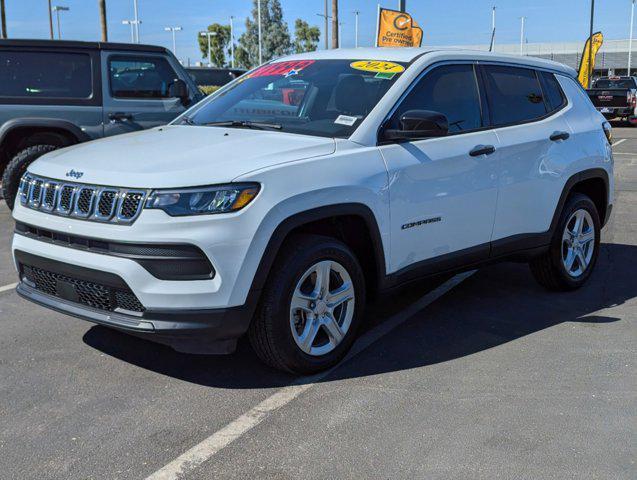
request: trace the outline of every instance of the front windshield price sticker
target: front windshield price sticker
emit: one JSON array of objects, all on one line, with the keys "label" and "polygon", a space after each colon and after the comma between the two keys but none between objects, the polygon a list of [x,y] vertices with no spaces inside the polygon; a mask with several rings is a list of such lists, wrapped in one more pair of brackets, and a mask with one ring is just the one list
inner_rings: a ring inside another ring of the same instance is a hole
[{"label": "front windshield price sticker", "polygon": [[401,73],[405,70],[404,66],[397,63],[385,61],[373,61],[370,60],[366,61],[358,61],[350,63],[350,67],[353,69],[380,74],[383,76],[377,75],[378,78],[391,78],[396,74]]},{"label": "front windshield price sticker", "polygon": [[269,76],[281,76],[288,77],[298,75],[302,70],[316,62],[313,60],[303,60],[299,61],[287,61],[272,63],[258,68],[248,75],[247,77],[251,78]]},{"label": "front windshield price sticker", "polygon": [[354,124],[358,119],[357,117],[344,115],[339,115],[335,121],[333,122],[336,124],[344,125],[349,126],[353,126]]}]

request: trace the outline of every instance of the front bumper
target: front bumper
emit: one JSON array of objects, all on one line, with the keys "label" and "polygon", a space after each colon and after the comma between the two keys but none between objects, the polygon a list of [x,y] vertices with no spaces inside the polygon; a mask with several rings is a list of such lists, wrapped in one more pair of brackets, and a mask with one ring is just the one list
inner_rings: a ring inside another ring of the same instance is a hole
[{"label": "front bumper", "polygon": [[54,310],[95,323],[111,327],[149,340],[168,345],[180,352],[206,354],[221,354],[234,352],[237,339],[247,331],[253,314],[256,296],[251,296],[247,302],[241,306],[218,308],[197,308],[189,307],[168,308],[143,305],[125,280],[116,274],[42,256],[14,248],[14,256],[20,277],[17,293],[25,299]]},{"label": "front bumper", "polygon": [[103,311],[43,293],[21,280],[16,290],[20,296],[36,304],[85,320],[117,329],[152,341],[170,346],[180,352],[202,354],[225,354],[234,352],[237,339],[247,331],[254,309],[248,304],[238,307],[202,310],[147,310],[140,316],[127,315],[122,313]]}]

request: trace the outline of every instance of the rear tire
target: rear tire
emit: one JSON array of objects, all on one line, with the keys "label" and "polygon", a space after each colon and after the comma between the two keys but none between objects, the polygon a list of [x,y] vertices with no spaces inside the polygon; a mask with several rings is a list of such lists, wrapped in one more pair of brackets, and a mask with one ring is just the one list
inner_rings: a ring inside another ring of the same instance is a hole
[{"label": "rear tire", "polygon": [[568,198],[560,218],[548,251],[530,262],[530,268],[537,282],[549,290],[554,291],[566,291],[578,289],[588,280],[594,268],[599,254],[600,234],[600,219],[595,205],[589,197],[576,192]]},{"label": "rear tire", "polygon": [[18,188],[21,178],[31,163],[44,154],[59,148],[58,146],[40,144],[28,147],[16,154],[6,167],[2,177],[2,193],[9,209],[13,209]]},{"label": "rear tire", "polygon": [[249,338],[255,352],[263,362],[274,368],[296,374],[309,374],[330,368],[343,358],[353,343],[365,306],[365,283],[362,270],[356,257],[346,245],[333,238],[316,235],[295,235],[284,244],[270,274],[257,311],[249,330]]}]

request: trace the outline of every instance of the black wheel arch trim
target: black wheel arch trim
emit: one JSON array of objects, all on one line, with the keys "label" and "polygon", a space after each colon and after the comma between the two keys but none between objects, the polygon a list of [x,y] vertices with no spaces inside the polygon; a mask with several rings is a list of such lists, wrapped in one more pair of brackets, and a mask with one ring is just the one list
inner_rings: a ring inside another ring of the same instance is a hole
[{"label": "black wheel arch trim", "polygon": [[[287,237],[294,229],[313,222],[339,216],[360,216],[364,221],[369,231],[376,260],[377,274],[378,278],[382,280],[386,275],[385,256],[380,232],[375,215],[367,205],[359,203],[344,203],[319,207],[293,214],[284,220],[276,227],[267,244],[252,282],[252,286],[248,295],[249,300],[258,297],[266,282],[271,269],[283,243]],[[248,301],[254,305],[256,301]]]},{"label": "black wheel arch trim", "polygon": [[32,117],[25,117],[23,118],[13,119],[6,122],[0,127],[0,149],[3,144],[7,136],[14,130],[22,128],[48,128],[52,129],[63,130],[74,136],[80,143],[91,140],[91,137],[87,134],[77,125],[69,121],[59,119]]}]

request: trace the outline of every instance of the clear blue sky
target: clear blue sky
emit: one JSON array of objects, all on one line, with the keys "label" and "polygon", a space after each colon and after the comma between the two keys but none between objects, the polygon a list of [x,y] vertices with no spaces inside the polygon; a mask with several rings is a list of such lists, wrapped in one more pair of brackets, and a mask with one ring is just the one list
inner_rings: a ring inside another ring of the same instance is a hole
[{"label": "clear blue sky", "polygon": [[[407,0],[407,8],[424,29],[424,44],[437,45],[488,43],[491,23],[491,6],[497,5],[497,43],[514,43],[519,41],[520,16],[527,16],[527,42],[562,41],[584,41],[588,33],[590,0]],[[172,43],[170,33],[163,30],[165,26],[180,25],[185,29],[177,34],[177,52],[180,59],[201,60],[196,43],[197,32],[214,22],[228,23],[229,16],[234,15],[236,39],[241,34],[252,4],[252,0],[138,0],[141,24],[141,39],[143,43],[159,44],[170,47]],[[9,35],[15,38],[48,38],[47,0],[5,0]],[[71,7],[69,12],[62,12],[62,36],[67,39],[96,40],[100,36],[97,0],[54,0],[53,4]],[[354,46],[354,10],[361,10],[359,41],[362,46],[373,44],[377,0],[339,0],[343,36],[342,47]],[[607,39],[629,38],[630,0],[597,0],[596,28],[603,31]],[[133,17],[133,0],[107,0],[109,39],[113,41],[130,41],[130,29],[120,21]],[[299,17],[323,29],[322,18],[315,15],[323,11],[324,0],[281,0],[285,18],[290,24],[291,33],[294,20]],[[395,8],[399,0],[380,0],[382,6]]]}]

